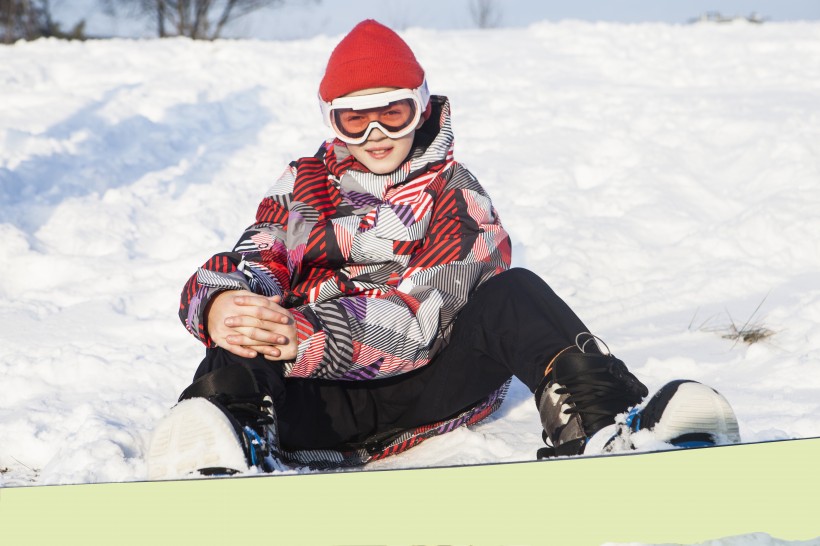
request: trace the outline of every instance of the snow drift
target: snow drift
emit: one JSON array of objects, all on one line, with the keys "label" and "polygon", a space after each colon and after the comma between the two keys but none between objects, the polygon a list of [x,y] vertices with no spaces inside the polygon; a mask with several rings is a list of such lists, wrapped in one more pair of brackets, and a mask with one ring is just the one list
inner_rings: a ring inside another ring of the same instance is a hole
[{"label": "snow drift", "polygon": [[[820,435],[820,71],[820,23],[709,26],[627,25],[562,22],[487,31],[408,31],[403,34],[426,69],[432,92],[452,98],[457,154],[490,193],[514,242],[514,262],[541,275],[653,390],[672,378],[687,377],[713,385],[733,403],[746,441]],[[254,215],[258,200],[292,158],[312,154],[328,134],[320,119],[315,91],[336,36],[292,42],[225,41],[199,43],[183,40],[65,42],[46,40],[0,47],[0,486],[144,480],[144,455],[151,430],[188,383],[203,351],[176,319],[179,292],[186,278],[212,253],[230,248]],[[403,455],[374,464],[375,469],[530,460],[541,443],[537,413],[529,392],[516,381],[503,408],[488,421],[429,441]],[[752,345],[737,337],[743,328],[774,334]]]}]

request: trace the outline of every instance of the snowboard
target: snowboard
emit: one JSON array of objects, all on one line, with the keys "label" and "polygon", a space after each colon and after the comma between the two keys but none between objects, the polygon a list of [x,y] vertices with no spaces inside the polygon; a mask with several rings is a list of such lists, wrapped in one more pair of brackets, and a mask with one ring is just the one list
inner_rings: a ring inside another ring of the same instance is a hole
[{"label": "snowboard", "polygon": [[690,543],[752,533],[765,533],[783,540],[805,540],[820,536],[820,473],[816,468],[820,455],[820,437],[656,452],[561,458],[529,462],[405,470],[372,470],[191,479],[178,481],[10,488],[0,489],[0,544],[235,544],[244,536],[275,544],[517,544]]}]

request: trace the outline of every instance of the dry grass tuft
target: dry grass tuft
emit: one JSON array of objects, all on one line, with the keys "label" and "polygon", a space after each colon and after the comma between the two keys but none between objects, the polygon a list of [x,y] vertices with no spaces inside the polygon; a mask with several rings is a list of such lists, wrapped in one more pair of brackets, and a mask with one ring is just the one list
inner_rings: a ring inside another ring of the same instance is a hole
[{"label": "dry grass tuft", "polygon": [[[728,327],[724,326],[720,327],[706,327],[707,323],[714,319],[714,316],[703,322],[697,329],[702,331],[720,333],[722,338],[745,343],[749,345],[765,340],[777,333],[758,322],[752,322],[755,316],[758,312],[768,296],[767,294],[743,325],[739,327],[731,316],[727,310],[726,312],[729,317],[730,323]],[[694,315],[689,327],[691,331],[694,321]]]},{"label": "dry grass tuft", "polygon": [[736,341],[741,341],[750,345],[768,338],[775,334],[774,331],[760,325],[746,325],[739,330],[733,322],[726,332],[721,337],[725,339],[730,339]]}]

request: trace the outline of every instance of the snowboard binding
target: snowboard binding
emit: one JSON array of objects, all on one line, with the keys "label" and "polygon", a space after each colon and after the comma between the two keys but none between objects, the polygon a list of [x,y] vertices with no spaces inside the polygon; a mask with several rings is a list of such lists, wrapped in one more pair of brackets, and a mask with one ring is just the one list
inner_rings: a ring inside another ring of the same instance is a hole
[{"label": "snowboard binding", "polygon": [[[598,338],[587,332],[576,337],[576,344],[559,353],[548,366],[547,374],[535,394],[544,429],[543,437],[547,447],[539,449],[537,458],[635,450],[653,442],[681,448],[709,446],[741,442],[737,419],[727,400],[712,388],[692,380],[677,380],[666,384],[647,401],[641,404],[648,393],[647,388],[629,372],[623,362],[613,356]],[[607,349],[602,352],[598,342]]]},{"label": "snowboard binding", "polygon": [[148,478],[154,480],[196,475],[228,475],[247,472],[255,468],[267,473],[277,468],[278,441],[276,431],[276,420],[271,397],[260,392],[252,372],[246,368],[237,365],[218,369],[203,376],[183,391],[177,403],[155,429],[148,453]]}]

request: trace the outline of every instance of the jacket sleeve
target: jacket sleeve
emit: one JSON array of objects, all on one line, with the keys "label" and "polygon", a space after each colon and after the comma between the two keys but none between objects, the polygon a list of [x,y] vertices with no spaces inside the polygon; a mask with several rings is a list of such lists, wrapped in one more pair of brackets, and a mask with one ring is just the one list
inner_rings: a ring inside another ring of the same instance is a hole
[{"label": "jacket sleeve", "polygon": [[286,249],[287,239],[286,228],[296,172],[296,167],[293,163],[267,193],[258,208],[255,223],[246,229],[231,252],[220,253],[211,258],[192,275],[183,288],[180,305],[179,316],[188,331],[209,347],[216,346],[207,331],[206,316],[208,304],[214,296],[224,291],[244,289],[266,296],[281,295],[289,289],[288,256]]},{"label": "jacket sleeve", "polygon": [[294,309],[298,327],[299,346],[296,362],[286,364],[285,375],[295,377],[310,377],[349,380],[365,380],[405,373],[428,363],[447,342],[454,319],[472,293],[483,281],[510,267],[510,241],[486,193],[471,174],[459,164],[455,163],[438,176],[428,189],[435,195],[435,203],[431,209],[428,226],[420,245],[411,255],[407,267],[392,282],[394,288],[375,297],[353,296],[304,305]]}]

